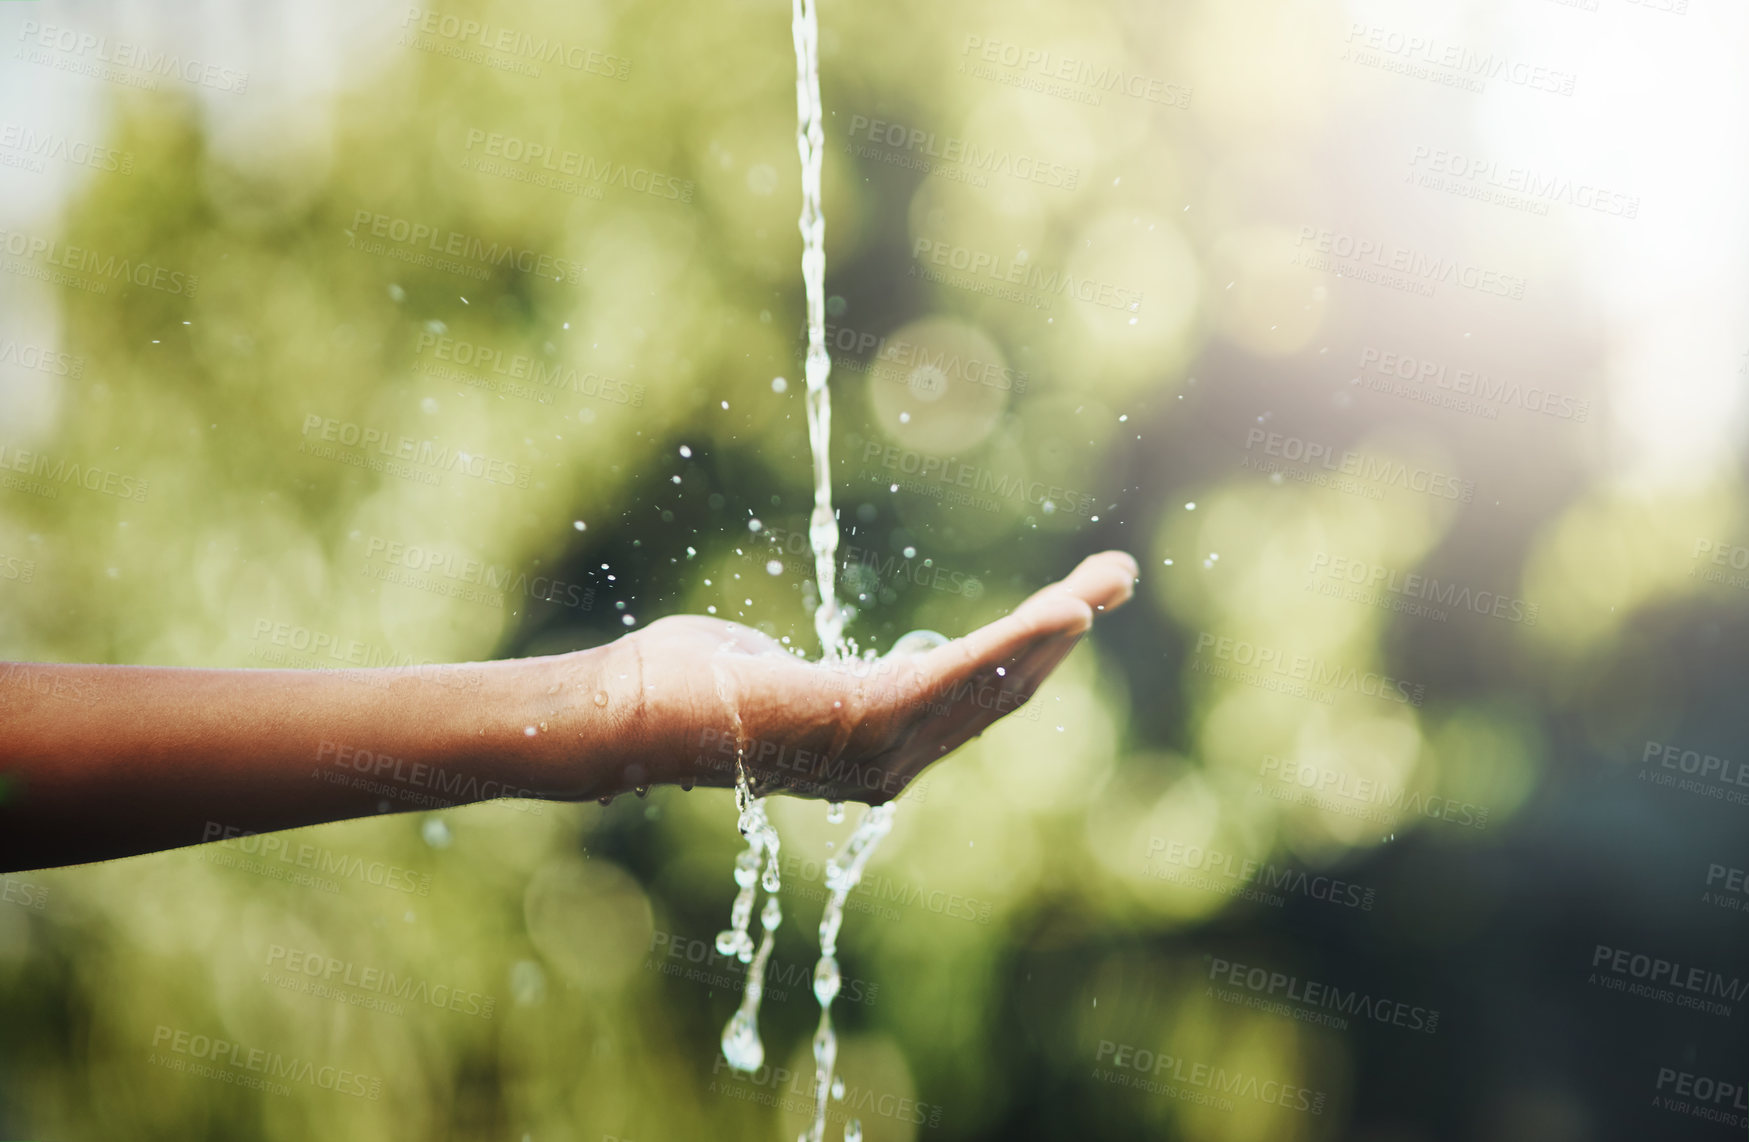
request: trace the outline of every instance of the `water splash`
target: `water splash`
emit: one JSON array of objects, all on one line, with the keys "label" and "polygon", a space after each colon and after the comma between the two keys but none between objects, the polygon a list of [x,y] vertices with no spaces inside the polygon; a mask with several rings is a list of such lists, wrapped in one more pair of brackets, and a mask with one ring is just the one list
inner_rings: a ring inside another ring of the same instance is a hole
[{"label": "water splash", "polygon": [[[803,241],[802,267],[806,298],[808,337],[805,404],[812,458],[814,494],[808,532],[815,564],[816,602],[813,619],[824,662],[845,661],[856,653],[844,640],[844,626],[853,613],[836,596],[835,564],[840,532],[831,500],[829,355],[824,331],[824,216],[821,186],[824,135],[818,73],[818,26],[814,0],[792,0],[792,34],[797,60],[797,146],[802,175],[802,206],[798,224]],[[722,1041],[725,1058],[737,1071],[756,1071],[765,1058],[757,1022],[766,966],[781,918],[777,864],[780,841],[741,763],[745,746],[738,739],[736,792],[740,831],[750,847],[738,857],[735,872],[738,889],[729,927],[718,936],[718,950],[750,964],[741,1004],[725,1028]],[[828,897],[820,925],[821,955],[814,974],[814,991],[822,1010],[813,1045],[816,1064],[815,1115],[801,1142],[822,1142],[829,1097],[842,1097],[843,1081],[834,1077],[837,1043],[830,1010],[842,983],[835,952],[844,904],[881,839],[890,831],[896,806],[891,803],[866,810],[841,853],[827,862]],[[756,952],[748,931],[757,888],[762,885],[769,894],[760,918],[765,932]],[[932,632],[914,632],[893,649],[908,654],[946,640]],[[853,1117],[845,1125],[845,1142],[862,1142],[861,1122]],[[828,806],[828,822],[843,821],[843,804],[835,801]],[[756,877],[763,856],[764,876]]]},{"label": "water splash", "polygon": [[[815,1113],[810,1129],[799,1137],[799,1142],[823,1142],[827,1104],[835,1085],[834,1076],[838,1044],[831,1017],[831,1006],[841,987],[841,975],[836,958],[837,940],[843,917],[843,906],[850,891],[860,882],[865,865],[882,839],[890,830],[896,805],[892,802],[869,808],[856,826],[843,851],[826,862],[826,883],[829,893],[820,924],[821,955],[814,972],[813,989],[822,1011],[812,1045],[815,1059]],[[853,1120],[846,1125],[846,1140],[860,1136],[860,1124]]]},{"label": "water splash", "polygon": [[[732,906],[730,927],[717,934],[716,947],[721,955],[732,956],[749,965],[741,1003],[723,1031],[722,1044],[725,1059],[736,1071],[755,1072],[763,1062],[764,1051],[757,1027],[766,969],[782,914],[777,894],[781,887],[779,860],[781,842],[765,811],[764,799],[754,797],[741,757],[744,751],[738,742],[736,800],[739,814],[737,827],[750,846],[738,856],[733,874],[739,890]],[[762,886],[768,895],[761,916],[763,935],[756,952],[749,930],[756,894]]]}]

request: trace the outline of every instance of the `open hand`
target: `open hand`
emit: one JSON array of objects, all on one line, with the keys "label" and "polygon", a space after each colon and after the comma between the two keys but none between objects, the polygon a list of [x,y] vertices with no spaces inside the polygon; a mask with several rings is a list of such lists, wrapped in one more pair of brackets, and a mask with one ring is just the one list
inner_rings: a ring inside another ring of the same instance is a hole
[{"label": "open hand", "polygon": [[929,650],[866,661],[810,662],[759,631],[734,622],[698,616],[667,617],[620,640],[636,653],[642,695],[636,723],[649,783],[734,785],[738,755],[758,795],[781,791],[801,796],[879,804],[894,798],[928,766],[1024,703],[1090,627],[1096,614],[1114,609],[1129,600],[1139,569],[1127,553],[1108,551],[1088,558],[1068,577],[1037,592],[1003,619]]}]

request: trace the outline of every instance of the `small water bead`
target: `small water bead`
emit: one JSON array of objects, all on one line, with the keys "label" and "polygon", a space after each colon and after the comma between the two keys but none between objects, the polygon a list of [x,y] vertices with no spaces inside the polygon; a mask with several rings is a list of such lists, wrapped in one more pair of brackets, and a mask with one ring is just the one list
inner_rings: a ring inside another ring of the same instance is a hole
[{"label": "small water bead", "polygon": [[834,1099],[842,1100],[845,1093],[845,1085],[841,1077],[835,1077],[831,1087],[831,1092]]},{"label": "small water bead", "polygon": [[781,923],[782,913],[778,898],[769,895],[761,914],[762,927],[769,931],[777,928]]},{"label": "small water bead", "polygon": [[950,640],[944,635],[931,630],[919,629],[907,633],[897,640],[889,652],[889,656],[900,656],[921,654],[947,644]]},{"label": "small water bead", "polygon": [[827,808],[827,818],[829,823],[836,824],[841,823],[844,818],[844,806],[843,802],[830,802]]},{"label": "small water bead", "polygon": [[737,1011],[725,1029],[722,1039],[722,1045],[725,1059],[731,1067],[741,1072],[750,1073],[758,1070],[764,1059],[764,1050],[754,1021],[744,1011]]},{"label": "small water bead", "polygon": [[846,1122],[844,1136],[845,1142],[862,1142],[862,1127],[859,1119],[851,1118]]},{"label": "small water bead", "polygon": [[738,854],[735,865],[734,878],[737,884],[744,888],[751,888],[758,878],[760,861],[759,854],[756,850],[748,850]]},{"label": "small water bead", "polygon": [[608,697],[605,691],[596,691],[593,697],[594,704],[598,707],[605,707],[608,703]]},{"label": "small water bead", "polygon": [[832,1003],[841,988],[841,976],[835,956],[825,955],[817,962],[813,982],[813,990],[818,1001],[823,1007]]}]

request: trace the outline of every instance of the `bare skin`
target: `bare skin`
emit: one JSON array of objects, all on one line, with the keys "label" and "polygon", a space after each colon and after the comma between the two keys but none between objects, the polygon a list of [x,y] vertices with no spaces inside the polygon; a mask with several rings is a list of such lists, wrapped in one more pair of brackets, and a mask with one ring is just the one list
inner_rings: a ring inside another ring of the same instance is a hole
[{"label": "bare skin", "polygon": [[1101,613],[1127,602],[1138,570],[1129,555],[1107,551],[1084,561],[1069,577],[1038,592],[1006,617],[928,652],[858,663],[810,663],[751,627],[702,616],[671,616],[599,648],[562,655],[447,666],[366,670],[232,670],[44,664],[0,664],[0,872],[72,864],[158,851],[222,837],[513,796],[577,801],[660,784],[732,786],[738,758],[758,792],[879,804],[896,796],[930,765],[1027,700]]}]

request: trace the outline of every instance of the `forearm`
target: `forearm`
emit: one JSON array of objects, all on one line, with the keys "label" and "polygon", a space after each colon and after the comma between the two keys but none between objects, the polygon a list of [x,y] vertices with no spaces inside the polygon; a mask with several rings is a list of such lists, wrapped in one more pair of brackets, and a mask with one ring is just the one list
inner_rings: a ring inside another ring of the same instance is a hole
[{"label": "forearm", "polygon": [[580,797],[620,792],[626,762],[614,722],[621,711],[592,700],[605,684],[606,649],[562,657],[385,670],[226,670],[17,664],[0,695],[0,869],[9,870],[106,859],[260,831],[511,796]]}]

